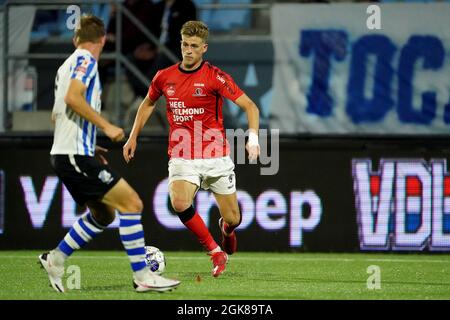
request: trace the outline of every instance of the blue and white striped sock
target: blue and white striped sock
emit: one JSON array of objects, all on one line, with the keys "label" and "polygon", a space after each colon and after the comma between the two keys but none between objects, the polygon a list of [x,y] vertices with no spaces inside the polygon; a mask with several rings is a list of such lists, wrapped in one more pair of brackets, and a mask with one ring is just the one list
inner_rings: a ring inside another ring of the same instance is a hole
[{"label": "blue and white striped sock", "polygon": [[56,248],[64,254],[66,258],[72,254],[76,250],[81,248],[103,231],[105,227],[96,222],[90,212],[84,215],[75,222],[70,230]]},{"label": "blue and white striped sock", "polygon": [[123,214],[122,213],[119,215],[120,219],[119,231],[121,240],[130,260],[133,272],[137,272],[144,269],[146,267],[145,256],[145,242],[143,228],[141,222],[141,213]]}]

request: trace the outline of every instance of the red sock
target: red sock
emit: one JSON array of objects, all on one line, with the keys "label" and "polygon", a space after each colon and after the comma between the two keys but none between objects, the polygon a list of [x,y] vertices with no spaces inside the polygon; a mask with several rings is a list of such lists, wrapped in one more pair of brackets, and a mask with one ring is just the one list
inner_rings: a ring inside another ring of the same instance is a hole
[{"label": "red sock", "polygon": [[204,247],[207,251],[211,251],[215,249],[218,245],[217,244],[210,233],[204,222],[200,216],[196,211],[194,215],[189,221],[183,222],[186,227],[193,232],[200,242]]}]

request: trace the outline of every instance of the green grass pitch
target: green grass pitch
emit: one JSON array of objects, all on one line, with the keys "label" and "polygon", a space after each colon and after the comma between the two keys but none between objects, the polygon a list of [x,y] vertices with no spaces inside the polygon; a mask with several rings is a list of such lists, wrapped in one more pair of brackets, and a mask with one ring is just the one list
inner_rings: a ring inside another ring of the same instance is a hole
[{"label": "green grass pitch", "polygon": [[[164,293],[134,293],[131,282],[131,271],[126,253],[119,251],[78,251],[67,261],[66,268],[71,265],[79,266],[81,289],[73,289],[64,294],[57,293],[50,287],[46,273],[39,267],[37,257],[42,251],[0,251],[0,300],[74,299],[93,300],[99,299],[158,300],[279,300],[332,299],[450,299],[450,254],[365,254],[359,253],[349,254],[315,253],[255,253],[239,252],[231,257],[225,273],[218,278],[211,277],[211,263],[208,256],[200,252],[165,252],[167,263],[165,275],[183,281],[176,291]],[[368,289],[367,282],[371,275],[367,272],[370,265],[379,266],[381,289]],[[66,287],[69,275],[66,274],[64,282]]]}]

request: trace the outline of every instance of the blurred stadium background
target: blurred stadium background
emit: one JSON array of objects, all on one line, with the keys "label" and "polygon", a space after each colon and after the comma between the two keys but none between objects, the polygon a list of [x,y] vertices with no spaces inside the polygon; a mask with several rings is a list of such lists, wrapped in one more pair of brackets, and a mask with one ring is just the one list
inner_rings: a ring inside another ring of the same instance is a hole
[{"label": "blurred stadium background", "polygon": [[[206,59],[231,74],[260,108],[261,128],[271,130],[273,139],[279,138],[279,145],[272,146],[272,158],[258,165],[236,165],[238,196],[243,218],[238,234],[240,251],[381,253],[404,252],[425,255],[450,252],[450,177],[447,164],[450,143],[450,1],[382,1],[378,2],[314,1],[195,0],[198,18],[209,24],[211,35]],[[120,1],[1,1],[0,40],[1,81],[0,141],[0,250],[41,249],[53,247],[82,212],[52,171],[48,160],[52,137],[51,112],[56,69],[73,50],[70,31],[66,26],[68,4],[80,5],[82,12],[92,12],[108,22],[112,2],[120,6]],[[167,125],[164,108],[160,108],[145,127],[134,164],[126,166],[121,156],[121,145],[109,143],[103,136],[98,143],[110,148],[109,162],[134,186],[144,201],[144,227],[147,240],[166,251],[199,250],[198,245],[170,209],[167,190]],[[103,82],[103,110],[106,117],[130,131],[138,98],[132,92],[126,74],[137,73],[118,50],[102,57],[114,61],[116,67]],[[219,214],[210,193],[200,190],[195,201],[196,206],[217,239],[220,232],[216,225]],[[90,243],[87,248],[98,250],[122,250],[114,222],[101,240]],[[224,106],[226,128],[247,128],[245,115],[228,100]],[[381,7],[381,29],[369,29],[367,9],[372,3]],[[279,168],[275,175],[261,175],[261,168]],[[149,81],[145,74],[138,75],[144,83]],[[279,165],[274,155],[279,146]]]}]

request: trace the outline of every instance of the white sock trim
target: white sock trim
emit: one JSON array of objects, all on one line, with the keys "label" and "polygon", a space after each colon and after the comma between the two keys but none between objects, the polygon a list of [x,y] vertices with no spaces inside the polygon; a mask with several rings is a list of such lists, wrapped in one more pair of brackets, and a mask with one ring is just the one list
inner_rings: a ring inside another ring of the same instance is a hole
[{"label": "white sock trim", "polygon": [[217,246],[216,248],[211,251],[208,252],[211,254],[218,252],[221,252],[222,250],[220,246]]},{"label": "white sock trim", "polygon": [[137,224],[137,225],[126,227],[120,227],[120,235],[128,235],[137,233],[144,230],[142,224]]}]

